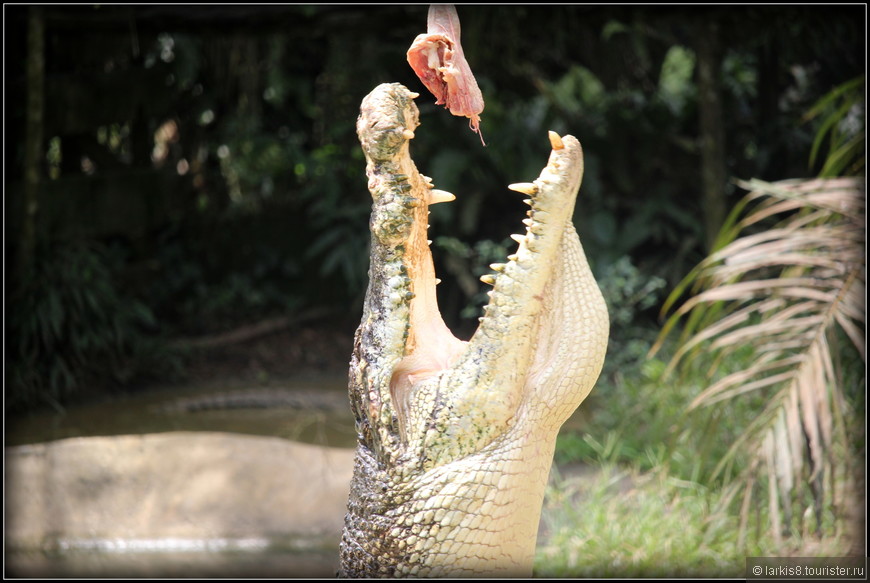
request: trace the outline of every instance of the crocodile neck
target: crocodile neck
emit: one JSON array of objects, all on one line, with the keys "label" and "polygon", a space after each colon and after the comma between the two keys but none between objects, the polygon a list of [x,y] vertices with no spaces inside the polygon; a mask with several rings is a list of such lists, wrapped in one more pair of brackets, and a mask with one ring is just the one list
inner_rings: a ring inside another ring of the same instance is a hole
[{"label": "crocodile neck", "polygon": [[419,173],[409,155],[409,144],[419,123],[413,94],[399,84],[384,84],[363,99],[357,130],[366,157],[369,189],[373,197],[370,281],[350,365],[349,392],[359,437],[355,467],[341,547],[341,573],[345,576],[530,576],[540,512],[558,430],[592,389],[603,363],[609,327],[606,309],[571,220],[583,169],[582,149],[574,137],[551,134],[552,154],[538,180],[512,187],[530,195],[526,233],[514,236],[520,245],[504,264],[494,265],[493,290],[479,328],[468,343],[456,340],[444,324],[437,307],[435,274],[427,239],[428,205],[452,199]]}]

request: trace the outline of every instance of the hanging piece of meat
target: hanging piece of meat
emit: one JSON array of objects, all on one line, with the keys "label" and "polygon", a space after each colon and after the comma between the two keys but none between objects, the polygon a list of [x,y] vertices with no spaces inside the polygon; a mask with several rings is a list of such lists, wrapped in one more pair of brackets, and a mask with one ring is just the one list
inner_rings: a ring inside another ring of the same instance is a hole
[{"label": "hanging piece of meat", "polygon": [[422,82],[436,98],[436,104],[443,104],[453,115],[469,117],[471,129],[480,135],[480,114],[484,108],[483,97],[464,55],[460,42],[460,24],[458,15],[453,5],[431,5],[428,12],[427,33],[417,36],[407,53],[408,62]]}]

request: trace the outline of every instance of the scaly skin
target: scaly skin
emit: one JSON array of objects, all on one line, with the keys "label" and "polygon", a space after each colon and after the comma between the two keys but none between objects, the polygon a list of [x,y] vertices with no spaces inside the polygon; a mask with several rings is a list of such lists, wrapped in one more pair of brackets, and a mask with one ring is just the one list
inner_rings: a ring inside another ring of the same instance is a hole
[{"label": "scaly skin", "polygon": [[606,306],[587,263],[571,219],[583,169],[582,149],[575,137],[550,135],[553,150],[548,163],[536,181],[511,187],[531,195],[526,234],[514,236],[520,246],[505,264],[493,265],[497,275],[483,278],[495,284],[479,328],[468,343],[457,340],[445,326],[436,306],[434,270],[426,236],[429,204],[451,200],[453,196],[433,188],[430,179],[420,175],[409,156],[409,142],[419,122],[413,94],[399,84],[380,85],[363,100],[357,130],[366,157],[370,191],[373,197],[370,283],[350,365],[349,392],[360,438],[341,547],[341,575],[350,577],[531,576],[537,529],[557,432],[593,387],[603,363],[609,329]]}]

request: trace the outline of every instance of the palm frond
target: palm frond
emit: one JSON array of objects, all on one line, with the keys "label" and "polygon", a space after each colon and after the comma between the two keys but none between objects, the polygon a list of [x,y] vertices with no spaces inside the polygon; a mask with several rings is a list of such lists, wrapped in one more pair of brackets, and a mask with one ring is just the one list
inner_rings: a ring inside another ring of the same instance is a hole
[{"label": "palm frond", "polygon": [[[658,349],[667,334],[682,322],[682,335],[669,369],[697,361],[707,362],[711,384],[694,399],[689,408],[727,406],[731,400],[750,395],[763,395],[766,406],[733,444],[714,472],[720,472],[739,453],[748,453],[750,458],[740,482],[744,486],[743,512],[762,473],[767,476],[768,510],[775,538],[790,528],[792,499],[808,487],[819,511],[822,479],[834,473],[834,438],[844,436],[843,422],[845,401],[832,338],[841,329],[864,360],[865,298],[865,207],[863,182],[855,178],[788,180],[769,184],[758,180],[738,183],[750,192],[723,228],[715,251],[676,288],[666,306],[675,306],[679,296],[691,288],[696,293],[670,316],[653,351]],[[751,364],[723,375],[718,371],[730,355],[750,349],[754,356]]]},{"label": "palm frond", "polygon": [[804,115],[804,122],[824,116],[811,148],[809,159],[810,167],[814,165],[826,138],[828,142],[828,153],[819,175],[823,177],[832,177],[844,174],[856,175],[864,170],[865,159],[864,102],[865,75],[862,75],[837,87],[822,98]]}]

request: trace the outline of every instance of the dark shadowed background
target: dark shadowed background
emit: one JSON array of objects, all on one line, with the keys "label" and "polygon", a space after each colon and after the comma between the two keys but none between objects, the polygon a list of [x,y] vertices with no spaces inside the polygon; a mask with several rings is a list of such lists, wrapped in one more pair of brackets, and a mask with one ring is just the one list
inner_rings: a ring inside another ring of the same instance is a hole
[{"label": "dark shadowed background", "polygon": [[586,174],[575,219],[596,274],[625,297],[610,302],[630,310],[633,324],[652,327],[659,299],[704,253],[736,194],[731,177],[773,179],[814,175],[806,154],[818,127],[801,119],[818,97],[864,71],[862,7],[727,7],[459,6],[464,48],[486,99],[482,127],[486,148],[460,119],[435,106],[405,61],[405,50],[426,25],[426,6],[165,6],[5,6],[5,203],[7,408],[64,402],[86,388],[113,389],[183,376],[197,358],[190,343],[258,324],[273,332],[304,324],[305,346],[318,345],[314,366],[333,366],[346,360],[350,336],[359,316],[366,282],[369,198],[354,126],[361,98],[380,82],[400,82],[424,94],[419,101],[422,124],[412,150],[419,168],[459,200],[434,208],[432,230],[444,317],[460,336],[473,331],[483,296],[477,277],[505,254],[524,205],[504,185],[536,177],[547,156],[546,130],[575,134],[585,146]]}]

